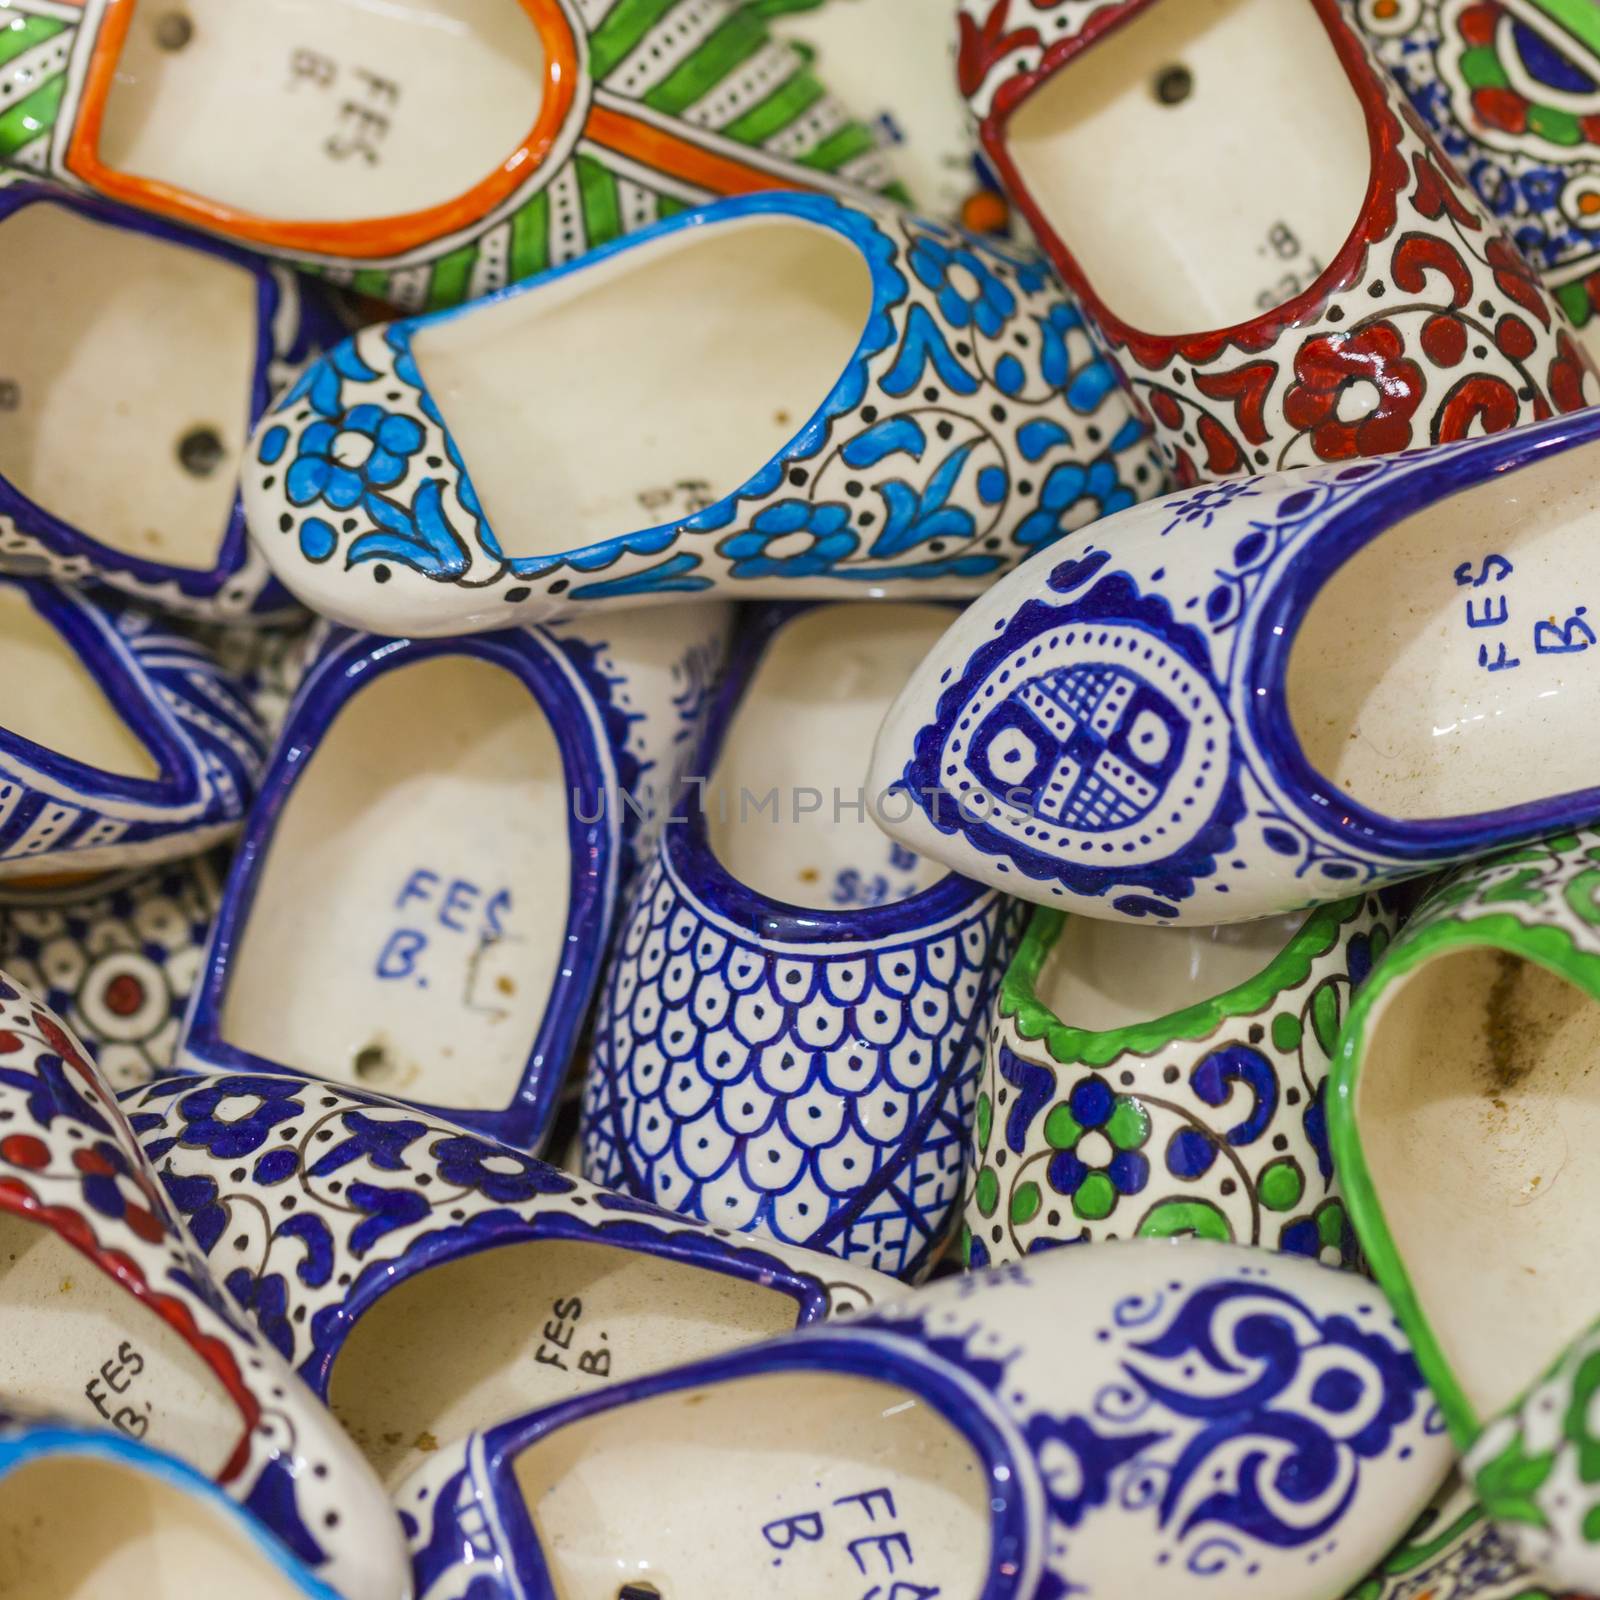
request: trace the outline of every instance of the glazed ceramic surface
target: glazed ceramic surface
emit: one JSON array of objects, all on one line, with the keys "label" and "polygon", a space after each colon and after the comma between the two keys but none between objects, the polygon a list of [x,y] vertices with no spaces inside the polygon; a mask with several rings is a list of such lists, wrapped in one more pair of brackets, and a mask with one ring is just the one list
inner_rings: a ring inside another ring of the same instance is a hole
[{"label": "glazed ceramic surface", "polygon": [[1471,1490],[1454,1474],[1407,1534],[1368,1577],[1350,1591],[1345,1600],[1555,1600],[1553,1593],[1517,1556],[1511,1545],[1488,1520]]},{"label": "glazed ceramic surface", "polygon": [[213,855],[66,884],[35,888],[17,884],[0,893],[0,968],[47,1003],[86,1047],[104,1079],[114,1091],[138,1085],[173,1067],[183,1013],[201,974],[204,951],[220,899],[220,880],[225,864]]},{"label": "glazed ceramic surface", "polygon": [[629,907],[596,1012],[583,1118],[585,1176],[715,1224],[758,1231],[904,1276],[920,1276],[945,1238],[957,1199],[990,1006],[1020,921],[1002,897],[887,845],[865,814],[860,780],[872,726],[947,614],[943,607],[767,607],[749,622],[715,703],[694,776]]},{"label": "glazed ceramic surface", "polygon": [[264,736],[244,693],[203,647],[170,631],[149,613],[108,597],[94,598],[37,580],[0,577],[0,676],[29,690],[8,696],[0,738],[0,878],[91,872],[159,862],[197,853],[237,830],[253,792],[264,755]]},{"label": "glazed ceramic surface", "polygon": [[1203,487],[1110,518],[1027,564],[966,610],[908,685],[883,726],[869,783],[875,820],[911,848],[1027,898],[1103,918],[1205,924],[1264,916],[1411,876],[1600,814],[1585,732],[1600,701],[1591,564],[1592,492],[1600,418],[1590,413],[1435,451]]},{"label": "glazed ceramic surface", "polygon": [[[1066,1595],[1269,1596],[1274,1600],[1323,1600],[1360,1578],[1406,1529],[1445,1475],[1449,1451],[1414,1363],[1381,1296],[1360,1278],[1292,1259],[1201,1241],[1139,1241],[1068,1252],[940,1284],[856,1318],[569,1402],[494,1429],[430,1464],[396,1499],[411,1528],[418,1600],[562,1594],[572,1600],[611,1600],[630,1581],[644,1593],[759,1592],[794,1600],[827,1594],[934,1595],[970,1600],[1062,1600]],[[717,1522],[703,1518],[706,1493],[717,1494]]]},{"label": "glazed ceramic surface", "polygon": [[1212,929],[1134,929],[1039,909],[1003,983],[977,1106],[963,1245],[970,1266],[998,1264],[1070,1241],[1187,1234],[1273,1247],[1349,1266],[1356,1254],[1327,1148],[1326,1068],[1351,996],[1394,933],[1397,917],[1373,895],[1282,918]]},{"label": "glazed ceramic surface", "polygon": [[1463,872],[1430,893],[1373,972],[1346,1025],[1333,1070],[1329,1128],[1352,1216],[1376,1275],[1399,1314],[1485,1508],[1523,1558],[1555,1582],[1592,1593],[1600,1584],[1600,1480],[1592,1398],[1600,1384],[1600,1337],[1592,1330],[1600,1305],[1589,1269],[1596,1181],[1587,1153],[1600,1127],[1595,1058],[1600,1020],[1600,833],[1586,831],[1547,839]]},{"label": "glazed ceramic surface", "polygon": [[1444,151],[1541,275],[1568,318],[1579,327],[1592,354],[1600,354],[1600,125],[1600,25],[1592,6],[1555,0],[1358,0],[1354,13],[1383,64],[1392,72]]},{"label": "glazed ceramic surface", "polygon": [[717,195],[782,188],[893,188],[891,173],[871,134],[826,93],[795,50],[770,36],[759,17],[732,0],[695,0],[691,6],[611,0],[440,0],[382,11],[340,0],[310,8],[285,0],[239,8],[232,0],[189,0],[175,29],[152,0],[8,0],[0,9],[1,160],[145,210],[188,221],[325,272],[332,279],[410,309],[476,297]]},{"label": "glazed ceramic surface", "polygon": [[292,696],[325,633],[325,624],[303,621],[297,624],[276,626],[198,623],[183,630],[206,647],[243,689],[268,737],[276,739],[283,725]]},{"label": "glazed ceramic surface", "polygon": [[281,1543],[185,1463],[114,1432],[87,1430],[64,1422],[0,1422],[0,1563],[10,1600],[175,1600],[210,1592],[226,1594],[232,1600],[339,1600],[338,1594],[301,1565]]},{"label": "glazed ceramic surface", "polygon": [[1597,394],[1591,365],[1533,270],[1454,170],[1335,0],[1041,0],[961,0],[961,77],[988,155],[1099,331],[1182,482],[1370,456],[1506,428],[1586,406]]},{"label": "glazed ceramic surface", "polygon": [[745,0],[747,8],[766,18],[774,34],[813,54],[824,78],[846,103],[857,109],[906,184],[917,209],[983,233],[1005,231],[1009,211],[978,157],[976,135],[957,85],[955,55],[957,36],[954,6],[931,12],[924,0]]},{"label": "glazed ceramic surface", "polygon": [[680,760],[685,759],[724,645],[725,607],[620,616],[602,628],[518,629],[461,641],[399,641],[331,630],[301,685],[228,879],[208,959],[178,1052],[181,1068],[299,1072],[397,1094],[520,1147],[535,1148],[545,1135],[600,972],[612,916]]},{"label": "glazed ceramic surface", "polygon": [[[318,612],[376,631],[433,636],[602,607],[639,606],[676,596],[847,598],[972,595],[1038,546],[1164,488],[1160,467],[1126,400],[1044,263],[886,207],[798,194],[736,199],[682,216],[475,306],[365,331],[313,365],[258,432],[242,486],[252,535],[283,582]],[[615,450],[616,417],[640,418],[628,451]],[[554,386],[529,385],[529,370],[564,372]]]},{"label": "glazed ceramic surface", "polygon": [[[104,584],[163,610],[192,616],[236,618],[296,610],[248,539],[236,488],[239,457],[255,424],[313,352],[337,334],[332,319],[286,270],[264,266],[241,251],[94,200],[68,198],[0,174],[0,245],[9,266],[0,294],[5,353],[0,365],[0,571]],[[0,7],[0,41],[8,36]]]},{"label": "glazed ceramic surface", "polygon": [[353,1600],[404,1600],[403,1558],[379,1486],[354,1448],[274,1350],[239,1320],[172,1210],[111,1093],[58,1020],[24,993],[0,979],[0,1328],[0,1407],[58,1413],[179,1454],[256,1516],[302,1560]]},{"label": "glazed ceramic surface", "polygon": [[216,1277],[254,1317],[263,1334],[335,1413],[387,1481],[412,1471],[435,1448],[532,1406],[764,1338],[776,1332],[870,1304],[898,1286],[870,1271],[769,1241],[745,1240],[595,1187],[523,1154],[397,1103],[287,1077],[225,1075],[166,1080],[123,1097],[131,1124]]}]

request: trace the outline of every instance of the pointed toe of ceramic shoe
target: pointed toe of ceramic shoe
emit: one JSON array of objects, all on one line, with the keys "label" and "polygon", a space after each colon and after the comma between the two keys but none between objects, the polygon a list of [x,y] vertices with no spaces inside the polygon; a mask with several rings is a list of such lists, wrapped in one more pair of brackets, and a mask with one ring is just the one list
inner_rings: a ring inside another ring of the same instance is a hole
[{"label": "pointed toe of ceramic shoe", "polygon": [[913,849],[1030,900],[1104,918],[1202,924],[1262,917],[1414,876],[1600,817],[1586,734],[1600,705],[1600,608],[1584,585],[1593,533],[1592,481],[1600,455],[1600,413],[1591,411],[1426,452],[1216,484],[1129,509],[1037,556],[967,609],[921,665],[881,726],[871,775],[874,819]]},{"label": "pointed toe of ceramic shoe", "polygon": [[[184,1462],[117,1432],[43,1420],[0,1424],[0,1549],[6,1552],[6,1584],[15,1594],[91,1600],[98,1595],[138,1595],[143,1600],[176,1600],[204,1594],[226,1594],[236,1600],[339,1600],[339,1594],[305,1567],[285,1545]],[[404,1600],[402,1590],[384,1600]]]},{"label": "pointed toe of ceramic shoe", "polygon": [[[673,598],[970,597],[1042,544],[1165,487],[1163,473],[1121,389],[1043,261],[884,207],[793,193],[735,199],[685,214],[467,308],[364,331],[317,363],[257,431],[242,485],[250,533],[283,583],[316,611],[376,632],[414,636],[475,631],[587,609],[647,605]],[[633,418],[630,448],[615,449],[616,418]]]},{"label": "pointed toe of ceramic shoe", "polygon": [[[622,1573],[644,1593],[889,1594],[1016,1600],[1071,1594],[1107,1600],[1145,1592],[1176,1600],[1226,1593],[1249,1600],[1324,1600],[1358,1582],[1404,1533],[1448,1473],[1449,1449],[1417,1370],[1381,1296],[1361,1277],[1233,1246],[1189,1240],[1109,1243],[933,1286],[854,1318],[577,1399],[490,1429],[429,1464],[396,1498],[410,1533],[417,1593],[522,1600],[555,1592],[583,1600],[613,1600]],[[1263,1456],[1295,1493],[1268,1492]]]},{"label": "pointed toe of ceramic shoe", "polygon": [[7,352],[0,387],[0,571],[106,586],[163,611],[204,619],[253,621],[298,611],[249,540],[237,490],[239,459],[253,428],[294,370],[334,332],[314,289],[232,247],[91,199],[62,196],[38,186],[0,183],[0,247],[8,266],[0,291],[0,340]]},{"label": "pointed toe of ceramic shoe", "polygon": [[11,687],[0,733],[0,878],[87,873],[164,861],[198,853],[237,830],[256,787],[266,739],[243,691],[202,645],[168,630],[148,613],[105,596],[94,597],[37,580],[0,578],[0,674]]},{"label": "pointed toe of ceramic shoe", "polygon": [[325,1581],[353,1600],[404,1600],[404,1556],[381,1486],[355,1448],[265,1337],[248,1329],[212,1278],[112,1095],[69,1032],[43,1007],[0,977],[0,1324],[0,1390],[9,1404],[124,1435],[179,1456],[255,1517]]}]

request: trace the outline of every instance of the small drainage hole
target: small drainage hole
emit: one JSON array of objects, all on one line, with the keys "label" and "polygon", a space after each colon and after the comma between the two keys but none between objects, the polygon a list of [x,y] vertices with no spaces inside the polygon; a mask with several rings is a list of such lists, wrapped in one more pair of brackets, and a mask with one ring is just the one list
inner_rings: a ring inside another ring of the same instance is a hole
[{"label": "small drainage hole", "polygon": [[618,1591],[617,1600],[662,1600],[661,1591],[651,1584],[630,1583],[625,1585]]},{"label": "small drainage hole", "polygon": [[1179,104],[1190,97],[1194,88],[1193,74],[1187,66],[1176,64],[1163,69],[1157,74],[1153,84],[1153,95],[1159,103],[1170,106]]},{"label": "small drainage hole", "polygon": [[379,1083],[395,1077],[395,1067],[385,1046],[380,1043],[372,1043],[361,1048],[353,1057],[353,1070],[357,1079],[364,1083]]},{"label": "small drainage hole", "polygon": [[155,26],[155,41],[162,50],[174,52],[184,49],[192,40],[194,33],[194,24],[190,17],[178,10],[164,14],[157,19]]},{"label": "small drainage hole", "polygon": [[209,478],[222,465],[226,452],[223,441],[216,429],[209,426],[198,426],[189,430],[178,442],[177,457],[184,470],[196,478]]}]

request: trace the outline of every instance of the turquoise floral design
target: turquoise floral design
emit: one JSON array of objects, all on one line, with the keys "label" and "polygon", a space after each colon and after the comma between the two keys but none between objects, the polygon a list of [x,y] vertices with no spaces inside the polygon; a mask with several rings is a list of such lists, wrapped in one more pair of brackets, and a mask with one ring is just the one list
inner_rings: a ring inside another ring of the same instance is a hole
[{"label": "turquoise floral design", "polygon": [[732,572],[737,579],[776,576],[798,577],[822,573],[854,554],[860,541],[850,530],[850,510],[842,504],[813,504],[800,500],[785,500],[764,509],[754,518],[749,529],[722,541],[718,550],[733,563]]},{"label": "turquoise floral design", "polygon": [[941,313],[952,328],[963,329],[975,326],[987,337],[996,337],[1016,312],[1018,299],[973,249],[951,244],[926,233],[915,240],[909,254],[909,264],[922,283],[935,292]]},{"label": "turquoise floral design", "polygon": [[388,488],[402,481],[410,459],[422,446],[425,437],[422,427],[411,417],[385,412],[374,404],[360,404],[349,411],[337,425],[329,419],[313,423],[300,437],[297,456],[286,476],[285,488],[292,503],[303,508],[322,500],[337,511],[347,511],[361,502],[368,488]]}]

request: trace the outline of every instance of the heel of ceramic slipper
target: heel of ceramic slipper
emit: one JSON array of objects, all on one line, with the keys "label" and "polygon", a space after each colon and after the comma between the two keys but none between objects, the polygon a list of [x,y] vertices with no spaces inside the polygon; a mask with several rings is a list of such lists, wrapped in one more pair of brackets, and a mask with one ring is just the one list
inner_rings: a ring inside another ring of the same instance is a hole
[{"label": "heel of ceramic slipper", "polygon": [[1570,1347],[1549,1372],[1515,1407],[1489,1423],[1467,1453],[1463,1462],[1490,1519],[1514,1546],[1519,1556],[1558,1587],[1600,1594],[1600,1326],[1599,1322]]}]

